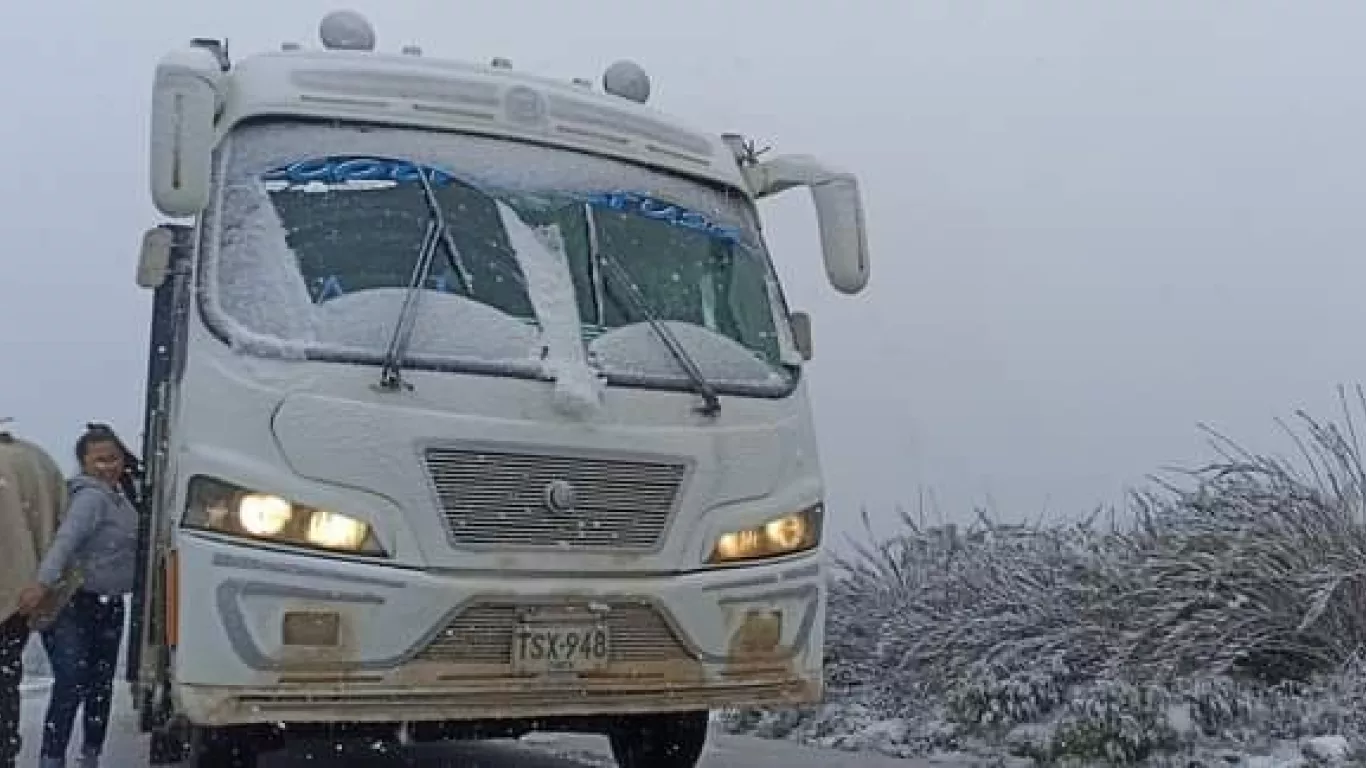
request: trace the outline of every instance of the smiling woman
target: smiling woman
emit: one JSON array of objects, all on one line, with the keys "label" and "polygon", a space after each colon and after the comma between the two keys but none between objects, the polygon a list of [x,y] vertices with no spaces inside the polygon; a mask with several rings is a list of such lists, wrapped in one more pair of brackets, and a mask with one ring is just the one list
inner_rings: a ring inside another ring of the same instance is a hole
[{"label": "smiling woman", "polygon": [[113,685],[125,622],[125,596],[133,591],[136,567],[138,512],[120,489],[128,451],[112,429],[93,424],[77,441],[76,454],[82,472],[68,483],[70,503],[54,540],[38,568],[38,584],[29,590],[24,601],[33,609],[60,593],[60,599],[49,608],[56,616],[40,633],[53,669],[54,683],[45,720],[41,765],[45,768],[63,767],[77,712],[83,713],[82,768],[96,768],[102,752],[113,701]]}]

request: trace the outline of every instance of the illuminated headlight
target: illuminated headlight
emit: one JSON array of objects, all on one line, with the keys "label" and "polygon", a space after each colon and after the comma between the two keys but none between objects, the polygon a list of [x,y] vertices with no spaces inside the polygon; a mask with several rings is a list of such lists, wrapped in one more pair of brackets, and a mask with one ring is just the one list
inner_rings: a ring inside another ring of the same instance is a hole
[{"label": "illuminated headlight", "polygon": [[248,490],[220,481],[201,476],[191,479],[185,525],[215,532],[290,545],[357,554],[387,556],[368,523],[348,516],[295,503],[275,495]]},{"label": "illuminated headlight", "polygon": [[718,564],[774,557],[791,554],[811,549],[817,546],[821,540],[823,509],[822,505],[816,505],[805,510],[772,519],[756,527],[725,533],[716,540],[708,562]]}]

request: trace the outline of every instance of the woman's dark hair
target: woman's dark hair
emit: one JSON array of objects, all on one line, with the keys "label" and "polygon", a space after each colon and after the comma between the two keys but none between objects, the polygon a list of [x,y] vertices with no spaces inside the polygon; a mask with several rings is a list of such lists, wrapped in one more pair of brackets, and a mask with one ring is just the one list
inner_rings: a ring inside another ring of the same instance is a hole
[{"label": "woman's dark hair", "polygon": [[75,446],[75,452],[78,462],[83,463],[93,444],[100,443],[114,443],[126,459],[132,455],[110,426],[100,423],[88,423],[85,431],[78,439]]}]

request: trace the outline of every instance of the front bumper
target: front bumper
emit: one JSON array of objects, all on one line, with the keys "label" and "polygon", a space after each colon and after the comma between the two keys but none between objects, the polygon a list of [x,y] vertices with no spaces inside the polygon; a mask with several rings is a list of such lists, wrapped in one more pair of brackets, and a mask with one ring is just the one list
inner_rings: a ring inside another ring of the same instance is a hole
[{"label": "front bumper", "polygon": [[[733,706],[805,704],[821,699],[825,603],[824,569],[819,555],[765,565],[667,577],[521,577],[427,573],[249,548],[208,538],[181,537],[179,593],[203,598],[182,601],[172,691],[177,713],[193,723],[212,726],[285,723],[481,721],[687,711]],[[577,675],[535,676],[514,674],[511,659],[514,627],[526,611],[604,610],[612,641],[610,664],[599,671]],[[290,612],[336,616],[336,641],[324,647],[286,646],[281,625]]]},{"label": "front bumper", "polygon": [[820,680],[790,675],[774,676],[772,680],[749,679],[742,682],[669,683],[591,682],[579,685],[533,683],[486,680],[439,688],[411,688],[391,686],[318,685],[265,688],[236,688],[209,686],[178,686],[181,713],[188,721],[202,726],[271,725],[278,723],[394,723],[535,720],[711,710],[734,706],[797,706],[820,701]]}]

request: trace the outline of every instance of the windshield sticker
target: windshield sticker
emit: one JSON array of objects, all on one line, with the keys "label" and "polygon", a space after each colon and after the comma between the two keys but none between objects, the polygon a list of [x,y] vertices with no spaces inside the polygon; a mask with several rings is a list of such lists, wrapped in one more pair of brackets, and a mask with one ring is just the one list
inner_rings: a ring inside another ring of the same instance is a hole
[{"label": "windshield sticker", "polygon": [[268,171],[261,178],[269,192],[291,191],[304,192],[317,192],[386,189],[420,181],[420,175],[423,171],[434,187],[447,186],[456,180],[452,174],[429,166],[422,166],[410,161],[360,156],[332,156],[300,161]]},{"label": "windshield sticker", "polygon": [[[261,178],[268,192],[293,192],[316,193],[389,189],[405,184],[418,183],[423,172],[434,187],[439,188],[457,182],[456,176],[448,171],[406,160],[365,156],[344,155],[302,160],[267,171]],[[741,229],[713,221],[704,214],[641,193],[620,190],[573,196],[588,204],[635,215],[700,232],[742,246]]]},{"label": "windshield sticker", "polygon": [[703,214],[683,208],[674,204],[656,199],[644,194],[625,191],[591,194],[584,199],[589,204],[627,213],[631,213],[677,226],[702,232],[740,246],[741,240],[739,228],[722,225],[709,219]]},{"label": "windshield sticker", "polygon": [[317,291],[313,298],[315,304],[319,304],[331,299],[344,296],[346,292],[339,277],[336,274],[317,279],[318,286]]}]

